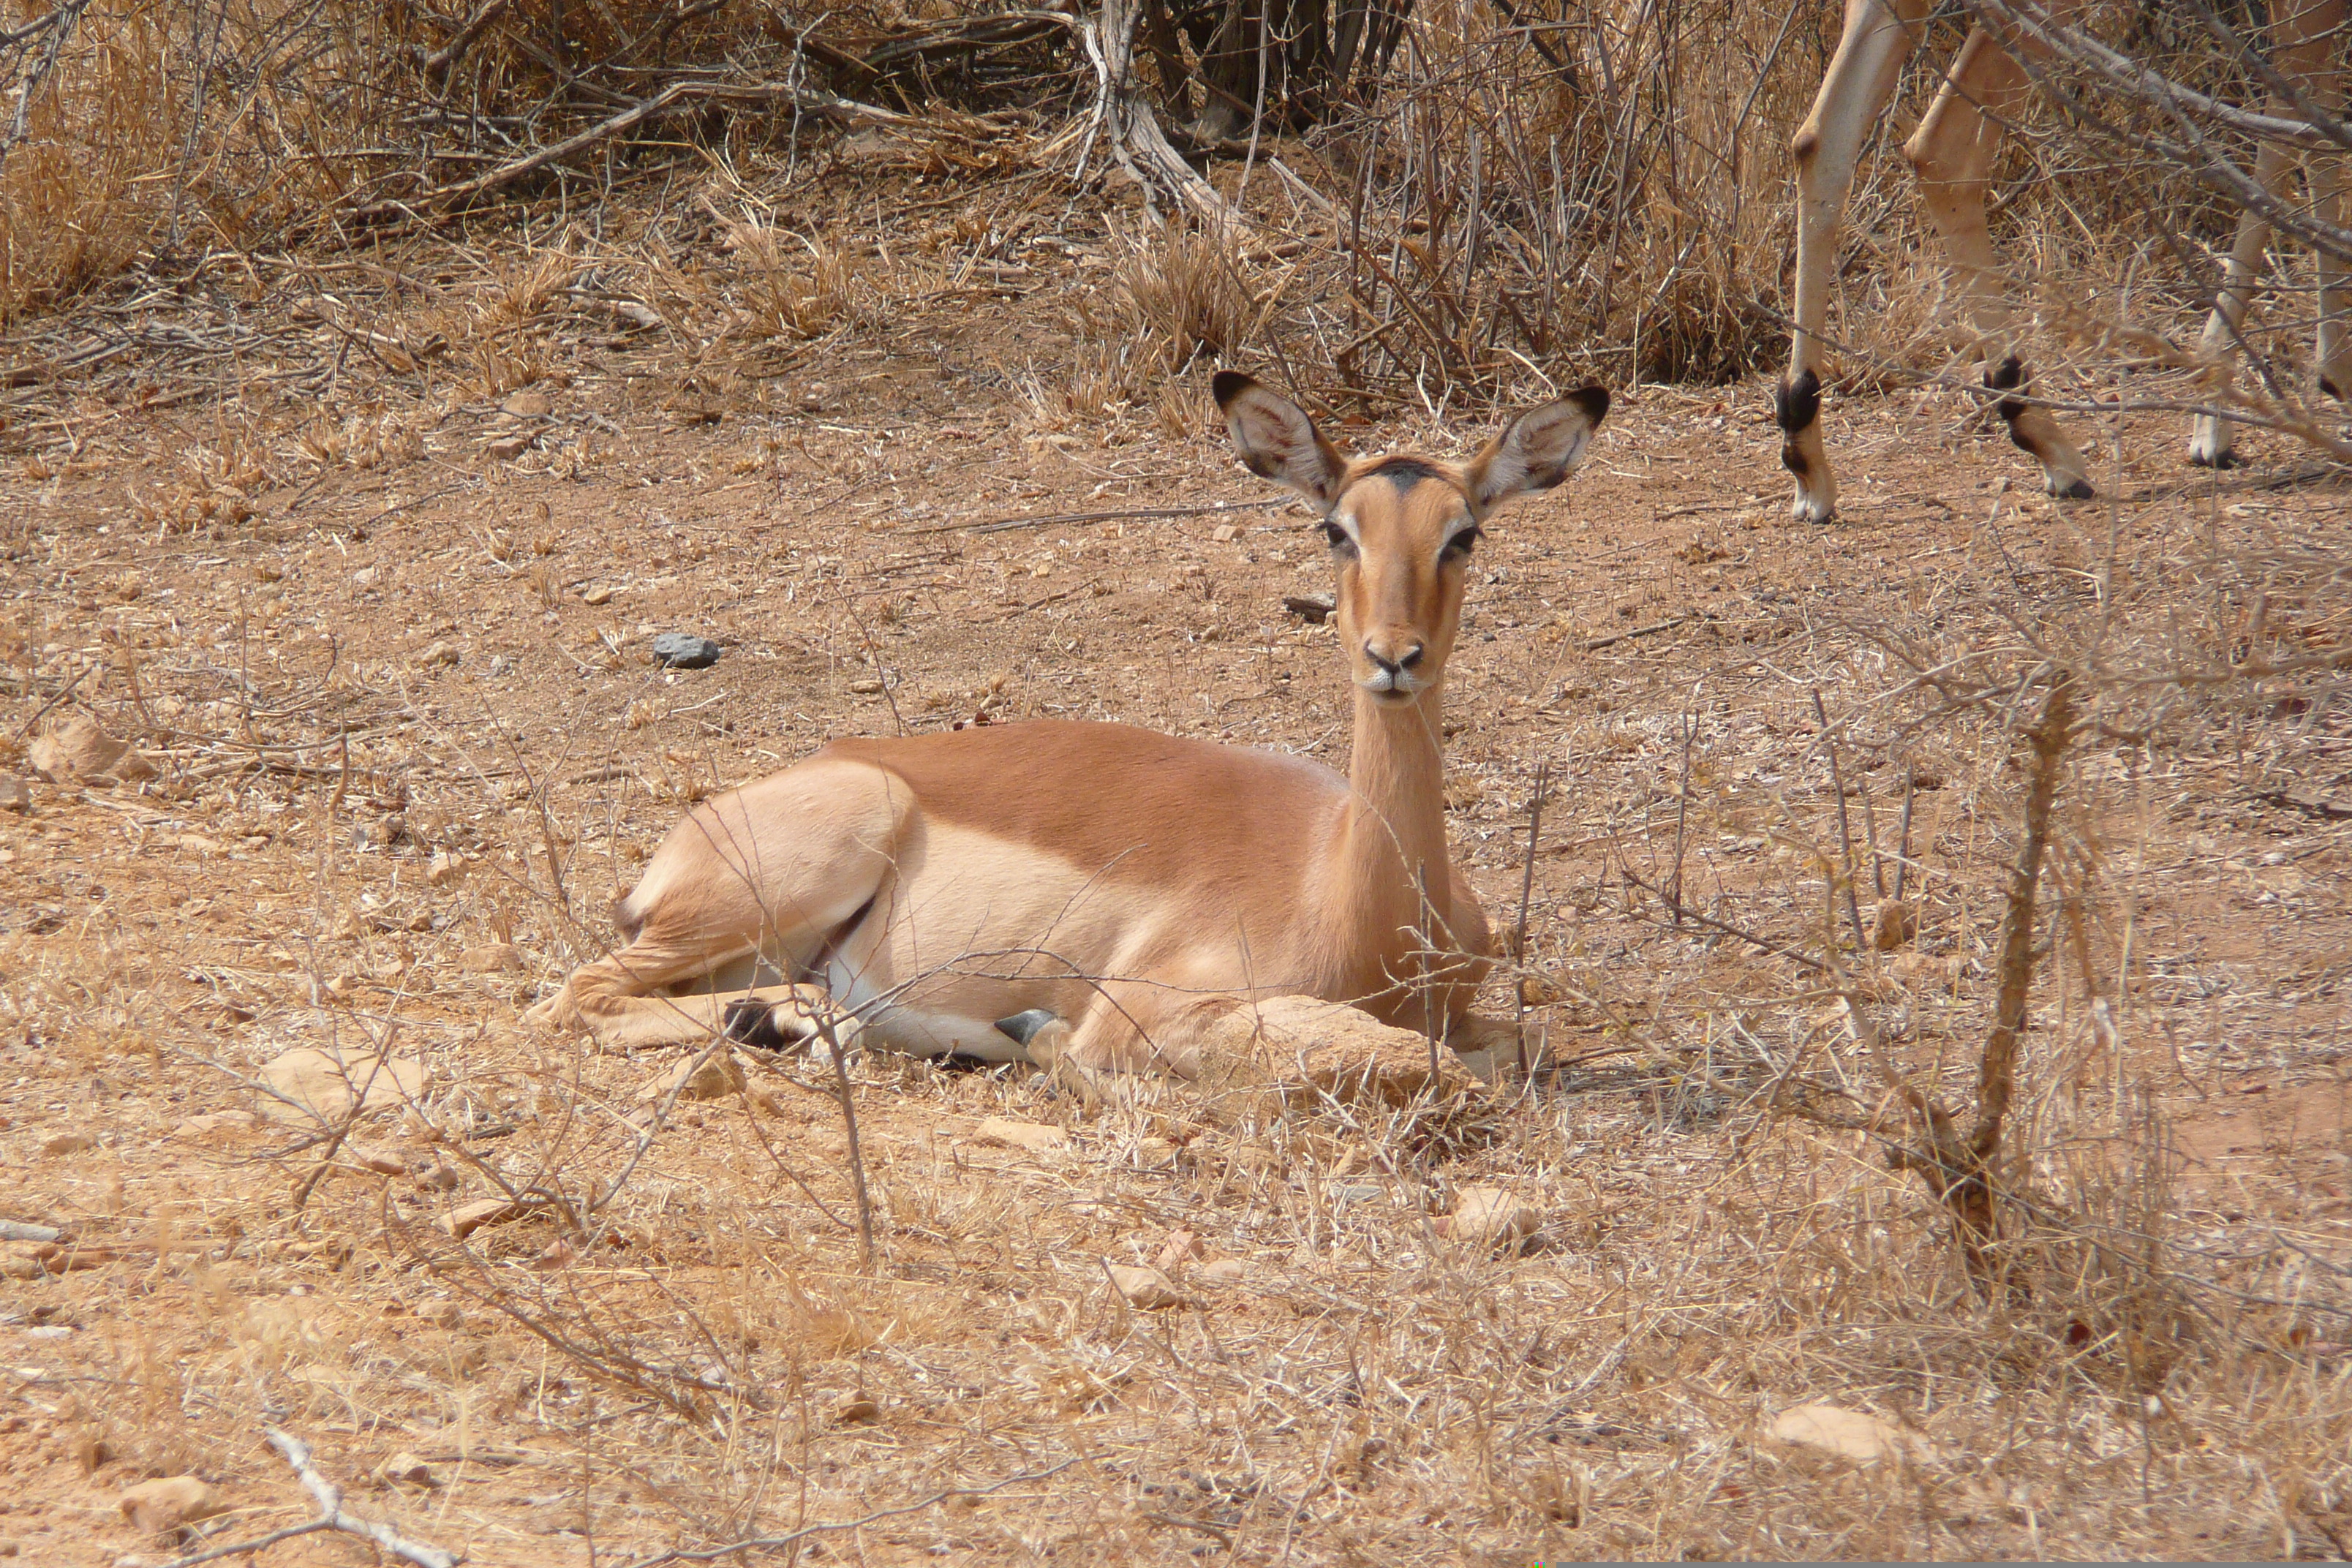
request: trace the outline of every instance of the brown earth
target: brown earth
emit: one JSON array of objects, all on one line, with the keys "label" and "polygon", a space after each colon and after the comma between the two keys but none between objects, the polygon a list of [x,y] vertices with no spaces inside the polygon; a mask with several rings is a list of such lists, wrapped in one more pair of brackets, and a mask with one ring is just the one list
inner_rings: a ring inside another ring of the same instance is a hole
[{"label": "brown earth", "polygon": [[[1448,712],[1454,843],[1502,927],[1516,921],[1535,764],[1553,778],[1527,921],[1533,1032],[1565,1069],[1468,1127],[1295,1116],[1248,1130],[1204,1125],[1176,1091],[1089,1107],[1029,1073],[866,1060],[854,1070],[878,1255],[860,1264],[845,1133],[824,1070],[783,1060],[656,1125],[638,1092],[671,1069],[526,1030],[520,1012],[611,936],[604,910],[689,798],[793,761],[829,737],[1061,714],[1345,759],[1349,735],[1332,635],[1284,607],[1328,587],[1314,530],[1231,460],[1195,368],[1139,405],[1071,413],[1057,394],[1100,333],[1108,237],[1082,226],[940,242],[926,277],[802,342],[742,350],[580,311],[499,320],[528,247],[393,255],[384,321],[488,320],[439,362],[355,352],[318,384],[319,330],[197,364],[152,345],[283,315],[298,267],[219,265],[180,290],[101,300],[151,346],[97,376],[48,375],[8,414],[19,474],[1,498],[10,744],[79,711],[142,746],[159,776],[110,786],[28,783],[27,810],[0,816],[0,1217],[65,1229],[0,1291],[0,1537],[41,1563],[170,1560],[115,1508],[131,1481],[193,1472],[231,1506],[195,1529],[219,1546],[310,1517],[264,1425],[301,1436],[357,1511],[481,1563],[605,1563],[803,1529],[804,1561],[1525,1562],[1589,1556],[2335,1555],[2346,1507],[2344,1074],[2351,742],[2340,700],[2205,721],[2177,743],[2089,755],[2068,800],[2099,868],[2081,974],[2045,965],[2026,1058],[2020,1177],[2084,1214],[2106,1201],[2169,1248],[2147,1274],[1987,1305],[1953,1262],[1935,1205],[1857,1137],[1763,1113],[1743,1038],[1820,1038],[1826,998],[1793,963],[1671,921],[1619,874],[1684,875],[1719,918],[1801,946],[1821,936],[1820,837],[1835,820],[1811,692],[1841,721],[1855,837],[1889,842],[1911,769],[1921,928],[1870,984],[1961,1099],[1980,1036],[2017,778],[1990,724],[1922,720],[1870,630],[1978,637],[2094,611],[2114,572],[2344,535],[2344,489],[2256,437],[2245,475],[2185,473],[2169,421],[2137,414],[2096,425],[2120,502],[2056,509],[1959,402],[1921,392],[1834,409],[1847,515],[1826,530],[1786,524],[1764,389],[1625,388],[1582,475],[1497,520],[1479,552]],[[260,1066],[305,1045],[420,1058],[426,1089],[348,1131],[264,1113]],[[1767,1438],[1773,1413],[1811,1400],[1874,1412],[1926,1436],[1933,1456],[1864,1467]],[[1465,1253],[1433,1221],[1472,1183],[1523,1194],[1545,1223],[1524,1256]],[[950,219],[987,236],[991,212],[896,171],[888,248]],[[1393,413],[1348,438],[1458,450],[1482,430]],[[440,1220],[498,1194],[494,1179],[552,1200],[454,1241]],[[1104,1267],[1163,1259],[1186,1304],[1133,1309]],[[647,644],[673,629],[720,639],[715,668],[658,672]],[[311,1534],[263,1552],[267,1565],[371,1561],[356,1539]],[[991,1114],[1067,1131],[1034,1152],[978,1137]],[[1232,503],[1229,512],[986,526],[1003,520]],[[2325,650],[2345,628],[2313,610],[2300,646]]]}]

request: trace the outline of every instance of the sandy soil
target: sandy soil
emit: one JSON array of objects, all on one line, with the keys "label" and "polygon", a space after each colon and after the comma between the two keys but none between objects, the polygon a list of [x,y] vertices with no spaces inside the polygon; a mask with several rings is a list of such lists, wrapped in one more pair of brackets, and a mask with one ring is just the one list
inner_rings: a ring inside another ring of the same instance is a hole
[{"label": "sandy soil", "polygon": [[[1024,378],[1052,375],[1101,268],[1085,238],[1013,253],[988,284],[719,373],[659,333],[576,322],[528,340],[543,413],[483,368],[305,396],[271,388],[259,349],[170,407],[67,381],[10,426],[25,449],[0,500],[9,744],[79,711],[142,745],[159,775],[117,787],[30,784],[0,825],[0,1217],[68,1232],[0,1289],[0,1532],[28,1563],[169,1561],[115,1506],[139,1478],[195,1472],[230,1505],[201,1543],[253,1538],[310,1514],[263,1425],[299,1431],[359,1511],[479,1563],[595,1563],[898,1512],[801,1541],[804,1560],[1520,1562],[1579,1555],[2331,1554],[2343,1446],[2344,1081],[2351,792],[2342,704],[2211,718],[2189,743],[2086,761],[2078,817],[2102,864],[2085,951],[2108,1035],[2079,979],[2045,982],[2028,1052],[2026,1142],[2045,1182],[2111,1156],[2159,1185],[2175,1265],[2249,1298],[2150,1379],[2132,1323],[1971,1303],[1929,1201],[1856,1140],[1723,1101],[1735,1023],[1767,1033],[1823,1006],[1792,963],[1670,921],[1619,874],[1684,874],[1720,917],[1799,944],[1819,936],[1822,888],[1798,830],[1833,820],[1812,692],[1840,721],[1856,835],[1891,836],[1910,771],[1924,922],[1877,983],[1962,1089],[1982,1020],[2017,776],[1986,725],[1923,721],[1870,629],[1960,638],[2084,616],[2107,568],[2343,534],[2343,490],[2254,440],[2246,474],[2187,474],[2170,426],[2137,415],[2097,432],[2120,502],[2057,510],[1957,403],[1918,393],[1836,409],[1847,515],[1825,530],[1786,524],[1764,389],[1627,388],[1578,479],[1498,519],[1481,550],[1447,707],[1453,841],[1491,910],[1516,919],[1535,764],[1551,771],[1527,931],[1535,1031],[1570,1068],[1469,1137],[1309,1122],[1246,1132],[1200,1125],[1177,1097],[1089,1110],[1026,1073],[861,1063],[856,1102],[883,1233],[875,1267],[858,1264],[841,1118],[822,1075],[790,1062],[753,1073],[754,1096],[686,1102],[634,1167],[644,1087],[668,1069],[528,1031],[520,1012],[612,936],[604,910],[689,798],[786,763],[830,737],[1068,714],[1345,760],[1347,710],[1330,632],[1284,608],[1328,586],[1314,531],[1230,459],[1195,369],[1152,407],[1087,419],[1042,414]],[[319,1127],[270,1114],[250,1080],[288,1048],[392,1047],[431,1081],[327,1152]],[[1768,1439],[1770,1414],[1810,1398],[1874,1412],[1934,1441],[1939,1459],[1864,1468]],[[1546,1216],[1528,1256],[1464,1257],[1428,1229],[1456,1187],[1515,1184]],[[1168,1312],[1132,1310],[1105,1286],[1102,1260],[1150,1259],[1180,1230],[1241,1267]],[[539,1215],[452,1239],[441,1221],[504,1178],[579,1201],[627,1168],[626,1190],[584,1231]],[[1420,418],[1345,430],[1356,442],[1460,448],[1484,432]],[[977,1141],[988,1114],[1064,1127],[1067,1144],[1034,1153]],[[646,650],[667,630],[719,638],[714,668],[663,673]],[[371,1561],[357,1540],[314,1534],[268,1550],[265,1564]],[[234,279],[147,314],[207,322],[235,304]],[[992,525],[1006,519],[1229,503],[1203,515]],[[2005,1374],[1990,1344],[2043,1346]],[[2344,634],[2315,609],[2301,647]]]}]

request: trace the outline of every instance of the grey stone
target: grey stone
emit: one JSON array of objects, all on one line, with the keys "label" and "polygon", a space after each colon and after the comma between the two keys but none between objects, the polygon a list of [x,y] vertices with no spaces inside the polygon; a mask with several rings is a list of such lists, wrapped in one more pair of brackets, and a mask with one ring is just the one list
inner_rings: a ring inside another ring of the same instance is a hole
[{"label": "grey stone", "polygon": [[705,668],[716,664],[721,656],[721,647],[716,641],[690,634],[668,633],[656,637],[652,645],[653,655],[657,663],[675,668]]}]

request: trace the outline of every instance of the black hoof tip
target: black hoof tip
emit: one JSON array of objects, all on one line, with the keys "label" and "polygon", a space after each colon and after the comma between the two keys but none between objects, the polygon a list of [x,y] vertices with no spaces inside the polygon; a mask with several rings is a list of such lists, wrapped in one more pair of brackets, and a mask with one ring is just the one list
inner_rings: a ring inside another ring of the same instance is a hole
[{"label": "black hoof tip", "polygon": [[2233,451],[2225,449],[2216,454],[2207,455],[2191,452],[2189,460],[2191,466],[2224,470],[2234,468],[2240,466],[2240,461]]},{"label": "black hoof tip", "polygon": [[775,1009],[772,1005],[747,998],[730,1003],[723,1016],[722,1033],[729,1040],[760,1048],[779,1049],[790,1043],[775,1027],[773,1017]]},{"label": "black hoof tip", "polygon": [[993,1027],[1025,1048],[1045,1025],[1054,1021],[1056,1016],[1047,1009],[1033,1008],[994,1022]]},{"label": "black hoof tip", "polygon": [[2319,379],[2319,387],[2323,394],[2329,397],[2341,401],[2346,397],[2345,392],[2332,377],[2323,374]]},{"label": "black hoof tip", "polygon": [[2061,498],[2074,500],[2087,500],[2095,499],[2096,492],[2087,481],[2079,479],[2073,481],[2058,493]]}]

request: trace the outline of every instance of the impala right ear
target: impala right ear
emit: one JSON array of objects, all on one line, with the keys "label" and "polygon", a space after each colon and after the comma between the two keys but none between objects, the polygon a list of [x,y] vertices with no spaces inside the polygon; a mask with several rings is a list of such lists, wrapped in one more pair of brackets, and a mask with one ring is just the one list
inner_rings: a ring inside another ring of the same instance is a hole
[{"label": "impala right ear", "polygon": [[1345,457],[1318,433],[1308,416],[1295,405],[1240,373],[1220,372],[1213,379],[1212,390],[1244,462],[1254,473],[1297,489],[1327,515],[1339,500],[1340,481],[1348,465]]}]

